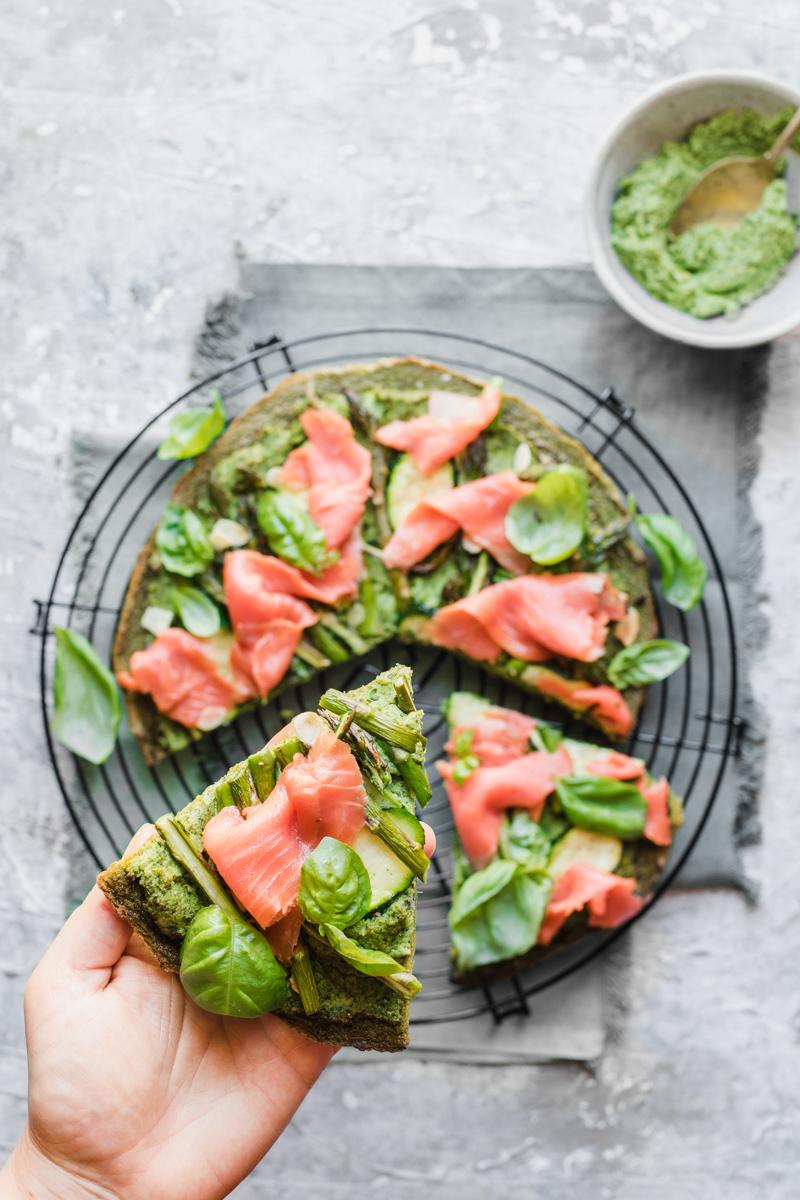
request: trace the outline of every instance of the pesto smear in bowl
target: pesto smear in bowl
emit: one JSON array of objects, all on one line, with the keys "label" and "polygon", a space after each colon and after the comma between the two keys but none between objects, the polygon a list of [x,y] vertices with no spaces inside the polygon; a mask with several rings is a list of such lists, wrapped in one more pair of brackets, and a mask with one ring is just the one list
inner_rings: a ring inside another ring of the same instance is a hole
[{"label": "pesto smear in bowl", "polygon": [[709,223],[700,224],[676,237],[668,229],[673,213],[689,188],[710,165],[729,156],[757,156],[768,150],[795,110],[787,108],[767,118],[750,109],[726,110],[694,126],[681,142],[667,142],[620,181],[611,213],[611,242],[622,263],[652,296],[700,319],[719,315],[734,316],[744,306],[775,283],[796,251],[798,215],[786,211],[786,182],[778,177],[766,187],[760,207],[732,229],[722,229]]}]

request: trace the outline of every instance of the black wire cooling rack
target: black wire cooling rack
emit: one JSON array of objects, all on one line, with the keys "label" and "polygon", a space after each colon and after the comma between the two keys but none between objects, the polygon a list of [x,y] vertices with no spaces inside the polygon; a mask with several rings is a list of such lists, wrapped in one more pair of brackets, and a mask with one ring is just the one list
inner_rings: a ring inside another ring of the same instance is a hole
[{"label": "black wire cooling rack", "polygon": [[[692,653],[684,670],[651,689],[628,751],[644,758],[653,775],[666,774],[686,804],[686,816],[653,899],[669,886],[693,849],[709,815],[730,759],[738,753],[741,729],[736,713],[737,673],[735,631],[729,597],[717,554],[700,516],[675,472],[638,426],[635,409],[607,389],[599,394],[540,360],[482,339],[426,329],[369,327],[286,340],[274,336],[253,346],[248,354],[189,389],[148,422],[112,460],[81,509],[59,559],[47,599],[39,602],[33,632],[41,637],[40,676],[41,707],[49,755],[61,794],[89,855],[100,868],[117,856],[140,823],[182,806],[233,763],[259,747],[285,721],[285,713],[312,707],[324,686],[352,687],[399,659],[414,667],[416,693],[425,711],[430,766],[441,753],[445,737],[440,701],[454,689],[468,689],[532,713],[544,711],[533,698],[440,650],[387,643],[362,660],[332,669],[156,766],[147,769],[125,724],[112,757],[99,769],[69,754],[52,736],[50,726],[53,625],[72,625],[90,638],[101,657],[109,658],[116,622],[136,555],[158,518],[182,464],[163,464],[154,455],[168,414],[213,385],[220,386],[228,415],[237,415],[261,393],[291,371],[414,353],[484,377],[501,375],[508,390],[521,395],[587,446],[625,493],[632,492],[642,510],[670,512],[691,532],[710,568],[703,602],[688,615],[657,602],[661,631],[688,643]],[[430,1024],[491,1013],[496,1021],[529,1011],[528,999],[602,953],[623,931],[595,932],[551,955],[529,971],[485,989],[466,991],[449,982],[448,919],[452,821],[440,781],[425,815],[437,830],[439,848],[419,907],[417,969],[425,987],[413,1006],[413,1023]],[[568,734],[580,729],[567,721]]]}]

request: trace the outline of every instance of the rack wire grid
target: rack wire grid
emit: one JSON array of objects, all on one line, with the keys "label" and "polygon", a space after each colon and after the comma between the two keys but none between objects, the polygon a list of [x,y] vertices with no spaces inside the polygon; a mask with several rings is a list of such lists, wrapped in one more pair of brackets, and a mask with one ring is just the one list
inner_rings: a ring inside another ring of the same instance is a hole
[{"label": "rack wire grid", "polygon": [[[588,447],[624,493],[633,493],[641,509],[672,513],[693,536],[710,568],[704,600],[688,615],[656,600],[661,631],[690,645],[691,656],[681,672],[648,690],[647,701],[626,750],[645,759],[650,773],[667,776],[685,802],[687,812],[652,900],[656,900],[673,881],[704,829],[730,759],[739,752],[736,641],[731,605],[720,564],[707,529],[679,477],[639,427],[634,409],[608,389],[599,393],[536,358],[480,338],[418,328],[368,327],[283,340],[276,336],[253,345],[248,354],[191,387],[148,422],[110,462],[79,513],[56,566],[47,600],[39,601],[33,632],[41,637],[40,676],[41,707],[49,756],[61,794],[89,855],[100,868],[119,855],[138,825],[182,806],[233,763],[259,747],[284,721],[283,713],[313,707],[325,686],[353,687],[399,659],[412,665],[429,741],[429,768],[441,754],[446,732],[440,709],[442,699],[457,688],[488,694],[493,701],[554,719],[554,712],[514,687],[443,651],[389,642],[363,659],[327,671],[152,768],[146,767],[125,722],[113,756],[99,768],[71,755],[53,739],[50,724],[54,624],[78,628],[108,661],[118,616],[135,557],[158,519],[182,464],[160,462],[154,454],[170,414],[214,385],[221,389],[228,415],[235,416],[259,395],[292,371],[413,354],[485,377],[501,375],[506,387],[529,401]],[[414,1024],[454,1021],[490,1012],[496,1022],[529,1011],[529,998],[575,971],[605,951],[625,929],[592,932],[511,979],[468,991],[451,982],[447,917],[452,871],[452,820],[440,780],[425,815],[437,831],[438,849],[419,904],[417,970],[425,987],[412,1007]],[[567,720],[565,730],[574,736],[581,728]]]}]

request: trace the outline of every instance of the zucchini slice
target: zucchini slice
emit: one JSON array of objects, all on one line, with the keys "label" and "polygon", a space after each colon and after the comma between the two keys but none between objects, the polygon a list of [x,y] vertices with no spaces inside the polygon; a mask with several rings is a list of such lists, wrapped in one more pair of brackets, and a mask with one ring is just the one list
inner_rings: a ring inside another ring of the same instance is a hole
[{"label": "zucchini slice", "polygon": [[371,909],[380,907],[407,888],[414,878],[414,874],[379,837],[364,827],[353,841],[352,848],[359,856],[370,878],[372,892]]},{"label": "zucchini slice", "polygon": [[599,870],[612,873],[619,864],[623,851],[622,842],[616,837],[600,835],[586,830],[573,828],[562,837],[553,848],[547,868],[550,875],[555,879],[575,862],[582,862]]},{"label": "zucchini slice", "polygon": [[402,454],[392,468],[386,488],[386,506],[388,518],[392,528],[396,529],[419,503],[431,497],[450,490],[454,485],[454,472],[451,463],[446,463],[430,475],[423,475],[409,454]]}]

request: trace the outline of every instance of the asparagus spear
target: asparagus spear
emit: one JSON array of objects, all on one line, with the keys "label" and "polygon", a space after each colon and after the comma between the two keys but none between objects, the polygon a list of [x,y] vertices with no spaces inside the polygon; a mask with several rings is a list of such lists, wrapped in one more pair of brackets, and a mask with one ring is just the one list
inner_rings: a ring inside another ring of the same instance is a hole
[{"label": "asparagus spear", "polygon": [[319,994],[310,957],[301,937],[298,942],[290,964],[292,979],[300,998],[305,1014],[312,1015],[317,1012],[320,1006]]},{"label": "asparagus spear", "polygon": [[412,753],[417,747],[420,739],[416,731],[397,721],[393,721],[390,716],[352,700],[349,696],[337,689],[330,689],[321,696],[320,706],[340,716],[352,710],[355,723],[375,735],[382,737],[392,745]]},{"label": "asparagus spear", "polygon": [[331,660],[323,653],[313,645],[305,639],[301,639],[295,649],[295,653],[298,658],[312,667],[320,670],[330,665]]},{"label": "asparagus spear", "polygon": [[209,902],[216,905],[230,917],[238,921],[242,920],[242,914],[218,879],[192,848],[171,815],[165,815],[156,821],[156,828],[167,844],[173,856],[188,873],[198,888],[207,898]]},{"label": "asparagus spear", "polygon": [[248,764],[258,797],[260,801],[265,800],[272,790],[275,784],[275,775],[276,757],[273,749],[264,748],[249,757]]},{"label": "asparagus spear", "polygon": [[404,830],[396,821],[391,812],[383,808],[374,794],[367,788],[366,822],[368,826],[412,871],[417,878],[425,879],[430,862],[421,845],[410,842]]},{"label": "asparagus spear", "polygon": [[310,636],[317,648],[332,662],[346,661],[350,656],[347,649],[323,626],[318,624],[312,628]]}]

